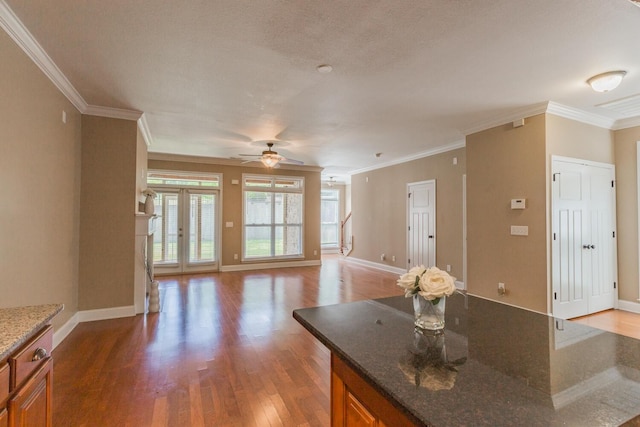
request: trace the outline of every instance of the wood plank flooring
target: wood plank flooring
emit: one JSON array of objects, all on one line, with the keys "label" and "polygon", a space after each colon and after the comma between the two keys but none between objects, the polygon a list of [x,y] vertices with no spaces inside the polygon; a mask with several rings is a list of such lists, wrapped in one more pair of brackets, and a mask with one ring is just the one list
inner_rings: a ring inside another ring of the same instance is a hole
[{"label": "wood plank flooring", "polygon": [[397,275],[361,267],[333,255],[324,259],[322,267],[293,268],[160,278],[161,312],[128,318],[82,323],[53,351],[54,363],[54,426],[329,426],[330,353],[291,317],[295,308],[339,303],[403,294],[396,284]]},{"label": "wood plank flooring", "polygon": [[[293,268],[160,278],[161,312],[128,318],[82,323],[53,351],[54,363],[54,391],[53,420],[55,426],[91,427],[110,426],[244,426],[329,426],[330,353],[291,317],[295,308],[339,303],[403,294],[396,284],[397,275],[366,268],[345,261],[339,256],[324,257],[322,267]],[[617,311],[610,311],[576,320],[592,326],[640,338],[640,315]]]}]

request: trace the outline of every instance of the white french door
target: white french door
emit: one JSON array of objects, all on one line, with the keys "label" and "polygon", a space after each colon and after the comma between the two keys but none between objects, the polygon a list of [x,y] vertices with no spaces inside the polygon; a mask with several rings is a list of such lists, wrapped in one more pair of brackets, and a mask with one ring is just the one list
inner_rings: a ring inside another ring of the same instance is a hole
[{"label": "white french door", "polygon": [[219,262],[219,190],[213,190],[166,188],[156,188],[157,196],[155,200],[155,212],[158,216],[157,226],[154,235],[154,271],[158,274],[177,274],[191,272],[217,271]]},{"label": "white french door", "polygon": [[556,157],[552,161],[552,303],[553,315],[557,317],[570,318],[588,314],[614,307],[617,293],[616,285],[615,204],[615,173],[613,165]]},{"label": "white french door", "polygon": [[414,183],[407,184],[408,196],[408,261],[408,268],[419,265],[423,265],[427,267],[435,266],[436,258],[436,242],[435,233],[436,229],[435,220],[435,209],[436,197],[435,180]]}]

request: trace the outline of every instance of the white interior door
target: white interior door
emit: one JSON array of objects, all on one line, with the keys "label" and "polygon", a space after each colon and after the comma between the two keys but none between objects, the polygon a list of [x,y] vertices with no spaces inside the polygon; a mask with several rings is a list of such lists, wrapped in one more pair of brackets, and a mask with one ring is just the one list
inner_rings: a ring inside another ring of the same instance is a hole
[{"label": "white interior door", "polygon": [[214,271],[218,269],[219,237],[219,192],[215,190],[175,189],[158,189],[157,193],[155,210],[158,215],[158,225],[154,234],[154,271],[159,274],[178,274],[188,272]]},{"label": "white interior door", "polygon": [[407,263],[409,268],[417,265],[423,265],[427,267],[435,266],[436,258],[435,254],[436,246],[436,236],[435,207],[436,197],[435,180],[421,182],[408,184],[408,259]]},{"label": "white interior door", "polygon": [[552,305],[554,317],[570,318],[584,315],[614,307],[616,295],[615,201],[614,176],[613,166],[562,158],[553,158],[552,165]]}]

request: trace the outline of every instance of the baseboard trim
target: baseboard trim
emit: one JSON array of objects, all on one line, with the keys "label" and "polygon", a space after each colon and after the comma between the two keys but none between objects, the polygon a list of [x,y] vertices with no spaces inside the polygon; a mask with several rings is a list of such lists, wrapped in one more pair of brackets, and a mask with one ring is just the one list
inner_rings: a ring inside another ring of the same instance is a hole
[{"label": "baseboard trim", "polygon": [[640,303],[622,300],[618,300],[618,309],[621,310],[640,314]]},{"label": "baseboard trim", "polygon": [[125,306],[119,307],[81,311],[76,312],[68,321],[56,330],[54,331],[53,342],[53,349],[55,349],[75,328],[79,323],[101,320],[106,320],[125,317],[132,317],[136,315],[134,306]]},{"label": "baseboard trim", "polygon": [[344,259],[349,262],[360,265],[380,270],[392,273],[399,274],[404,274],[408,270],[400,268],[384,264],[382,264],[361,259],[352,257],[345,257]]},{"label": "baseboard trim", "polygon": [[316,266],[322,266],[321,260],[307,260],[305,261],[294,261],[276,262],[262,263],[240,264],[234,265],[220,266],[219,272],[247,271],[252,270],[257,270],[277,268],[295,267]]},{"label": "baseboard trim", "polygon": [[66,323],[54,331],[53,340],[53,349],[55,349],[73,330],[79,323],[78,316],[78,312],[76,312]]},{"label": "baseboard trim", "polygon": [[85,322],[101,320],[105,320],[126,317],[132,317],[136,315],[135,306],[132,305],[130,306],[115,307],[109,308],[80,311],[77,313],[79,322]]}]

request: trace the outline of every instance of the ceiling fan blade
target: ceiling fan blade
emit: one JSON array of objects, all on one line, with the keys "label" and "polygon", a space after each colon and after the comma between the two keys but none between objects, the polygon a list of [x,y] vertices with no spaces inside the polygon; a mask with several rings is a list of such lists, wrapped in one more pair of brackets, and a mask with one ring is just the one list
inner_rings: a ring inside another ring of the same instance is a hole
[{"label": "ceiling fan blade", "polygon": [[304,162],[299,160],[291,159],[283,157],[281,157],[280,162],[289,163],[291,164],[304,165]]},{"label": "ceiling fan blade", "polygon": [[244,156],[260,158],[263,155],[259,154],[238,154],[238,156]]}]

